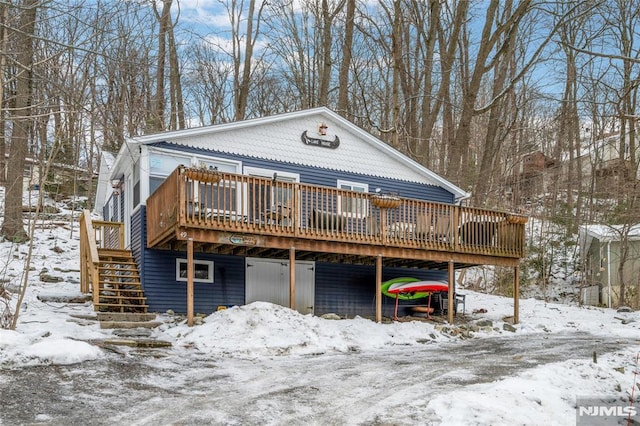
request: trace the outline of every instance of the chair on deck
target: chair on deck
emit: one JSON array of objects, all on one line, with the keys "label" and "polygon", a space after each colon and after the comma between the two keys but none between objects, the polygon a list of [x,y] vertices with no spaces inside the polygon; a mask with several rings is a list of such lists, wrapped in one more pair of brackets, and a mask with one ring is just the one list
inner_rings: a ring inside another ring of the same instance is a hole
[{"label": "chair on deck", "polygon": [[433,239],[437,241],[441,241],[445,242],[449,240],[450,236],[451,221],[449,215],[445,215],[440,213],[436,213],[433,218]]},{"label": "chair on deck", "polygon": [[365,231],[366,235],[372,236],[376,236],[380,234],[380,227],[378,218],[374,216],[367,216],[365,219]]},{"label": "chair on deck", "polygon": [[424,212],[418,212],[416,216],[416,225],[415,229],[416,233],[416,237],[421,240],[429,239],[431,235],[432,227],[431,221],[432,223],[431,217],[428,213]]},{"label": "chair on deck", "polygon": [[437,241],[448,241],[450,234],[450,220],[449,215],[446,215],[439,212],[434,212],[430,213],[426,212],[418,212],[416,216],[416,235],[418,239]]},{"label": "chair on deck", "polygon": [[313,209],[311,214],[308,220],[308,227],[324,231],[336,231],[341,232],[344,230],[346,221],[344,217],[338,214],[321,210]]}]

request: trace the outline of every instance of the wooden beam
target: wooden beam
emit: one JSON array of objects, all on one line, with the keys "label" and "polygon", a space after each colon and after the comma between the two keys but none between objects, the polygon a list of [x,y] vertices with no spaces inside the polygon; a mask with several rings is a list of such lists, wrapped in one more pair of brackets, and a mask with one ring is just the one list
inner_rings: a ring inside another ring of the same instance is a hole
[{"label": "wooden beam", "polygon": [[455,275],[454,262],[450,261],[448,265],[448,296],[447,300],[448,304],[448,323],[453,324],[454,313],[455,291]]},{"label": "wooden beam", "polygon": [[193,326],[194,322],[194,269],[193,252],[194,254],[193,245],[193,239],[189,238],[187,241],[187,323],[189,327]]},{"label": "wooden beam", "polygon": [[[381,253],[385,259],[400,259],[439,263],[445,266],[452,258],[457,264],[474,265],[491,265],[512,267],[520,263],[520,259],[516,257],[506,257],[479,253],[455,252],[448,250],[433,250],[422,248],[400,247],[389,245],[381,246],[373,244],[359,244],[337,241],[303,238],[293,238],[262,234],[234,234],[222,231],[215,231],[196,228],[183,227],[177,230],[178,235],[188,235],[196,241],[227,245],[243,246],[252,251],[271,250],[287,250],[294,244],[297,251],[310,251],[325,254],[336,262],[341,262],[345,255],[368,256],[374,257]],[[253,243],[239,244],[230,243],[230,238],[245,236]],[[185,239],[183,236],[177,239]]]},{"label": "wooden beam", "polygon": [[519,266],[515,266],[517,267],[514,267],[514,324],[518,324],[519,322]]},{"label": "wooden beam", "polygon": [[376,322],[381,323],[382,319],[382,294],[381,290],[382,280],[382,261],[383,259],[381,254],[378,254],[376,258],[376,289],[375,294],[376,318]]},{"label": "wooden beam", "polygon": [[295,247],[292,246],[289,251],[289,297],[290,301],[289,306],[292,310],[296,310],[296,274],[295,251]]}]

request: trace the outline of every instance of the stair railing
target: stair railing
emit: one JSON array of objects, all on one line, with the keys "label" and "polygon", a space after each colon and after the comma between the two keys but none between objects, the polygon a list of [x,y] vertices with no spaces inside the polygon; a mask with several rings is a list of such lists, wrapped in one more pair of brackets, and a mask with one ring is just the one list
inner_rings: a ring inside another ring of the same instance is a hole
[{"label": "stair railing", "polygon": [[90,211],[85,209],[80,218],[80,288],[81,292],[86,293],[92,292],[94,307],[99,303],[99,265],[100,261],[98,248],[105,249],[120,249],[124,248],[124,227],[123,223],[103,221],[92,221]]},{"label": "stair railing", "polygon": [[80,220],[80,291],[83,293],[89,293],[91,288],[93,295],[94,307],[99,301],[99,262],[98,245],[96,241],[96,237],[89,210],[83,210]]}]

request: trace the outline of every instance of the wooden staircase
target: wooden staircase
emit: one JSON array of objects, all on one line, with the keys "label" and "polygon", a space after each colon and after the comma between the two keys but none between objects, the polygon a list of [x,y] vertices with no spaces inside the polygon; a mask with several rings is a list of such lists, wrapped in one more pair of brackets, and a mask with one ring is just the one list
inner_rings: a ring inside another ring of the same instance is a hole
[{"label": "wooden staircase", "polygon": [[94,298],[94,309],[101,312],[146,313],[148,307],[141,284],[138,270],[130,250],[98,248],[98,299]]}]

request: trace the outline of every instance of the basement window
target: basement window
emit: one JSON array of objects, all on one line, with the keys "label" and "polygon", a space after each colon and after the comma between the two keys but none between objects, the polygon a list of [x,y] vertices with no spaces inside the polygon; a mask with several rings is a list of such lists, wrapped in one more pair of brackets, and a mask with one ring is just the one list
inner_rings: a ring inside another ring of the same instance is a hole
[{"label": "basement window", "polygon": [[[194,282],[209,283],[214,283],[214,261],[195,260],[193,261],[194,267]],[[188,262],[187,259],[178,258],[176,261],[176,281],[187,282],[187,266]]]}]

